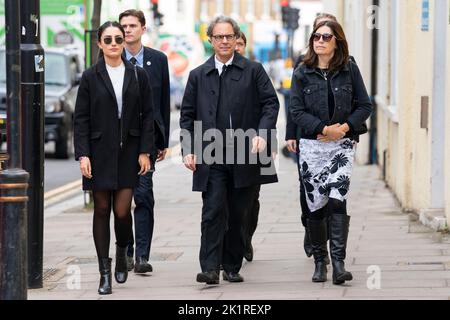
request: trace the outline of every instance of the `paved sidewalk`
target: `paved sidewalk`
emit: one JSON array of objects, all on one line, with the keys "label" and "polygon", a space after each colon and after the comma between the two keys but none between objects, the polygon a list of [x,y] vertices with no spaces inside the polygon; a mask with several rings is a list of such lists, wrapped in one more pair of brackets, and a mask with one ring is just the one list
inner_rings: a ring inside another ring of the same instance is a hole
[{"label": "paved sidewalk", "polygon": [[[82,210],[82,195],[57,206],[46,208],[44,255],[44,289],[29,290],[29,299],[179,299],[183,300],[224,299],[239,300],[270,299],[450,299],[450,241],[448,236],[437,234],[422,226],[411,217],[401,212],[392,195],[379,178],[380,172],[376,167],[364,166],[355,168],[349,203],[349,212],[352,216],[346,265],[353,274],[355,279],[344,286],[334,286],[330,280],[324,284],[312,284],[313,261],[305,256],[302,247],[304,230],[300,222],[300,211],[298,201],[298,179],[295,164],[283,157],[280,161],[279,183],[262,187],[260,221],[254,240],[255,260],[250,263],[244,263],[241,273],[245,278],[245,283],[231,284],[223,281],[217,286],[208,286],[196,283],[195,278],[200,269],[198,259],[200,239],[201,194],[191,192],[191,175],[182,165],[169,162],[163,163],[155,175],[156,218],[151,261],[155,271],[147,276],[130,274],[126,284],[113,283],[113,295],[99,296],[97,292],[99,276],[92,235],[92,212]],[[381,271],[380,288],[369,290],[367,283],[376,286],[375,275],[367,273],[377,269]],[[114,259],[113,239],[110,253]],[[78,288],[76,279],[81,279]]]}]

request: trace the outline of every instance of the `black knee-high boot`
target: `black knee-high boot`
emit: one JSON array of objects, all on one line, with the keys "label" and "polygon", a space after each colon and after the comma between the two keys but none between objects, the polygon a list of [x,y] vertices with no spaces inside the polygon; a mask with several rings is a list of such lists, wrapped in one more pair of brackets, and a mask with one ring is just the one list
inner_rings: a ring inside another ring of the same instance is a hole
[{"label": "black knee-high boot", "polygon": [[306,256],[309,258],[313,255],[313,252],[310,239],[309,236],[308,228],[306,226],[305,229],[305,233],[303,245]]},{"label": "black knee-high boot", "polygon": [[311,243],[315,264],[315,271],[312,278],[312,282],[323,282],[327,281],[327,269],[326,258],[328,257],[327,244],[327,219],[325,218],[320,220],[316,220],[308,219],[306,224],[308,225],[307,229]]},{"label": "black knee-high boot", "polygon": [[98,293],[101,295],[111,294],[112,292],[112,280],[111,267],[111,263],[112,259],[110,258],[100,258],[98,259],[99,265],[99,271],[101,276],[100,278],[100,282],[98,290]]},{"label": "black knee-high boot", "polygon": [[351,273],[345,270],[345,266],[344,261],[346,257],[346,250],[349,228],[350,217],[344,214],[333,214],[330,218],[330,253],[332,261],[333,271],[333,284],[339,285],[344,283],[353,279],[353,277]]},{"label": "black knee-high boot", "polygon": [[115,274],[115,278],[118,283],[125,283],[127,280],[128,272],[126,256],[127,247],[123,247],[123,248],[116,245],[116,255]]}]

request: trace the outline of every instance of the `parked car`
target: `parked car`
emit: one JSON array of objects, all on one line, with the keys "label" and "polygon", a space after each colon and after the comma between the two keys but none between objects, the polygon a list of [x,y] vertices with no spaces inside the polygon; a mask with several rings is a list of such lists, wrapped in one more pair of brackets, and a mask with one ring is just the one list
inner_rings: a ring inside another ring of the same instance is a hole
[{"label": "parked car", "polygon": [[[45,143],[53,141],[55,144],[55,158],[68,159],[73,152],[73,117],[75,106],[76,98],[82,70],[78,55],[71,50],[51,48],[53,49],[45,49]],[[0,48],[0,118],[6,118],[6,97],[5,50]]]}]

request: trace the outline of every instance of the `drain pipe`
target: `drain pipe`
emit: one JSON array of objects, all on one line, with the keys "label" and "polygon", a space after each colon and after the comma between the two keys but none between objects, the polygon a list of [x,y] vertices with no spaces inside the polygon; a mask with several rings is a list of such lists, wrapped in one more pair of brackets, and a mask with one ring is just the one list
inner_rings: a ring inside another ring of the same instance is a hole
[{"label": "drain pipe", "polygon": [[[369,140],[369,164],[378,164],[377,147],[377,107],[375,98],[378,93],[378,83],[377,85],[378,77],[378,49],[379,39],[378,20],[379,18],[376,14],[375,19],[377,19],[372,32],[372,43],[371,66],[371,98],[373,106],[373,113],[370,119]],[[373,8],[379,8],[379,0],[373,0]]]}]

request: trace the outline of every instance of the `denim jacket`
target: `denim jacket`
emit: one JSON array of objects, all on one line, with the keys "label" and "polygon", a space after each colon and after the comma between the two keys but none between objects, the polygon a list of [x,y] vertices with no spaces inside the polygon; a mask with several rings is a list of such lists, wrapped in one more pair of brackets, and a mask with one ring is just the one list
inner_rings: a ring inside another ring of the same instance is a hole
[{"label": "denim jacket", "polygon": [[338,123],[342,124],[346,123],[350,126],[350,131],[346,137],[358,140],[366,121],[371,115],[373,108],[358,67],[354,62],[350,61],[342,69],[332,74],[331,82],[335,103],[334,113],[330,120],[328,104],[328,88],[327,79],[316,69],[310,68],[303,64],[298,67],[294,72],[292,80],[291,99],[289,108],[293,121],[301,128],[301,139],[317,139],[317,135],[322,133],[325,126],[329,126]]}]

